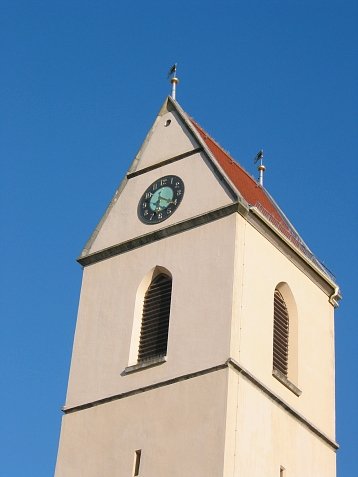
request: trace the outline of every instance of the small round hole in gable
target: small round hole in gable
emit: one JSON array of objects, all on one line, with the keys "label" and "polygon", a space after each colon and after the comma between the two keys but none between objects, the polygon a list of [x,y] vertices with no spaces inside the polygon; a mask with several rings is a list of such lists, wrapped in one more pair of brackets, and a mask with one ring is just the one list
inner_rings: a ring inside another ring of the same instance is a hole
[{"label": "small round hole in gable", "polygon": [[164,125],[166,127],[167,127],[171,124],[171,120],[169,119],[167,120],[166,121]]}]

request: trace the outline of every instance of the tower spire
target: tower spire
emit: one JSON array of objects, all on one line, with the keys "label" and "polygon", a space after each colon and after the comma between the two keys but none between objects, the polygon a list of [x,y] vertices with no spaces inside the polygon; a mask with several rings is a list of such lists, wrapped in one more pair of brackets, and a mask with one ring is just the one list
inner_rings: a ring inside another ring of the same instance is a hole
[{"label": "tower spire", "polygon": [[171,95],[174,100],[176,100],[176,86],[179,82],[179,80],[176,75],[177,67],[177,63],[175,63],[170,69],[168,74],[168,78],[171,77],[170,81],[172,85],[172,90]]}]

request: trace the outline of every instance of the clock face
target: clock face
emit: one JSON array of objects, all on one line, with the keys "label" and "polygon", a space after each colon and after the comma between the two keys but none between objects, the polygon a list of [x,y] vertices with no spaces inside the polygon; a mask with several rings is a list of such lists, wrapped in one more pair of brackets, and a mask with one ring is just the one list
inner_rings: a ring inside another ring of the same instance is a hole
[{"label": "clock face", "polygon": [[178,176],[168,175],[157,180],[148,187],[140,199],[138,206],[138,216],[143,223],[148,224],[156,224],[162,222],[171,216],[179,206],[184,194],[184,183]]}]

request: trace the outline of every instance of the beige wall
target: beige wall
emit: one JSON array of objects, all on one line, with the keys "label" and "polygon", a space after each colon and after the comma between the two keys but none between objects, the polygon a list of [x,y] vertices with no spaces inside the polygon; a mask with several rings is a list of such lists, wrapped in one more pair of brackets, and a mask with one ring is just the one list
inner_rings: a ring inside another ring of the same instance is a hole
[{"label": "beige wall", "polygon": [[225,470],[222,476],[276,477],[280,477],[280,466],[286,468],[286,477],[335,477],[335,452],[324,442],[311,432],[307,428],[250,383],[234,371],[230,370],[228,397],[229,406],[227,420],[227,430],[225,460]]},{"label": "beige wall", "polygon": [[[201,152],[175,163],[167,165],[130,179],[109,213],[97,237],[93,243],[89,253],[92,253],[135,237],[155,231],[187,219],[232,203],[230,197],[222,184],[218,182],[208,165],[207,161]],[[184,181],[185,193],[180,205],[173,215],[162,223],[150,225],[144,224],[137,218],[137,209],[140,198],[146,189],[155,181],[161,177],[172,174],[178,176]]]},{"label": "beige wall", "polygon": [[178,116],[178,114],[174,111],[169,112],[165,110],[162,115],[158,116],[141,149],[138,155],[140,163],[138,170],[143,169],[157,163],[190,151],[198,147],[199,143],[195,140]]},{"label": "beige wall", "polygon": [[[235,306],[231,347],[231,355],[235,359],[258,379],[334,440],[335,432],[334,409],[334,335],[333,308],[328,300],[328,296],[322,291],[286,257],[241,217],[237,215],[238,223],[237,233],[236,276],[236,294],[239,298],[235,300]],[[286,282],[290,288],[297,306],[298,335],[297,340],[297,380],[293,383],[303,391],[299,398],[272,376],[273,316],[273,296],[275,288],[281,282]]]},{"label": "beige wall", "polygon": [[[66,405],[70,407],[206,368],[222,363],[228,358],[230,338],[230,325],[232,312],[233,266],[235,247],[235,215],[162,240],[85,268],[83,279]],[[135,313],[135,300],[138,287],[148,272],[158,265],[164,267],[172,273],[173,285],[169,332],[167,362],[158,366],[125,376],[121,374],[130,363],[130,346]]]},{"label": "beige wall", "polygon": [[56,477],[133,477],[134,450],[143,450],[139,477],[222,477],[225,435],[225,419],[227,396],[227,370],[221,371],[174,384],[68,415],[63,417],[62,429]]},{"label": "beige wall", "polygon": [[[224,363],[230,355],[294,409],[334,440],[334,378],[333,309],[326,296],[311,280],[238,214],[228,217],[142,247],[85,268],[66,405],[67,408],[129,391]],[[143,455],[143,465],[149,466],[145,477],[167,475],[170,467],[180,458],[171,475],[186,476],[277,476],[281,464],[287,469],[287,477],[310,476],[335,477],[335,453],[328,445],[233,370],[224,370],[212,374],[123,399],[87,410],[66,415],[63,420],[57,477],[113,475],[125,476],[131,471],[136,448],[149,449]],[[136,293],[143,279],[156,266],[165,267],[173,276],[173,287],[167,361],[158,366],[127,375],[122,372],[131,363],[130,351],[135,315]],[[298,365],[296,385],[303,391],[299,398],[274,378],[272,374],[273,296],[275,287],[282,282],[289,284],[297,308],[298,324]],[[216,441],[208,431],[215,427],[218,437]],[[206,450],[200,453],[199,435]],[[223,377],[229,372],[229,386]],[[204,460],[208,448],[209,461]]]}]

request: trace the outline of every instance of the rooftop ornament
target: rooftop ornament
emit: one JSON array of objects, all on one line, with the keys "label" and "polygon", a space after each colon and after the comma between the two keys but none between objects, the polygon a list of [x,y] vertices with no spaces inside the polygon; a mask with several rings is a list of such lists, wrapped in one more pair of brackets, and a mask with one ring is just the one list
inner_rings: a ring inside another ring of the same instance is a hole
[{"label": "rooftop ornament", "polygon": [[171,97],[174,99],[172,100],[176,100],[176,86],[179,82],[179,80],[176,75],[177,67],[177,63],[175,63],[169,70],[167,78],[171,78],[170,81],[172,85],[172,90]]},{"label": "rooftop ornament", "polygon": [[263,164],[263,160],[264,156],[263,149],[261,149],[257,154],[255,157],[254,161],[255,165],[259,160],[260,162],[260,163],[258,167],[259,175],[259,183],[263,188],[263,176],[266,169],[266,168]]}]

